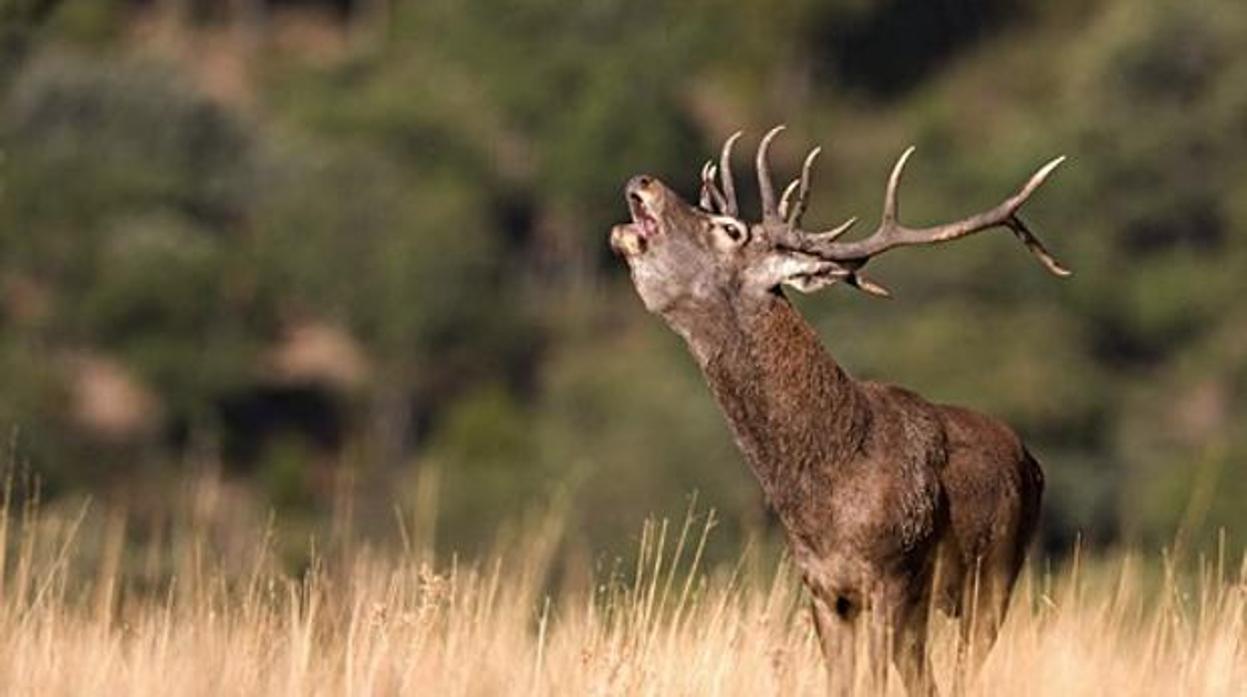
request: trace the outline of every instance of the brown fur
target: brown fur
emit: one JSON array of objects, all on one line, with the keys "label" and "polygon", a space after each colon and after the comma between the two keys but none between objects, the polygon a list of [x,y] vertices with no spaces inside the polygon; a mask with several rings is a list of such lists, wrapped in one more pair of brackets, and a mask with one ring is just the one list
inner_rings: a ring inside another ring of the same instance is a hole
[{"label": "brown fur", "polygon": [[912,695],[934,691],[925,648],[928,607],[932,605],[961,618],[963,655],[977,661],[994,640],[1038,518],[1043,479],[1038,464],[1007,425],[960,407],[933,404],[911,392],[891,385],[856,380],[843,371],[774,283],[754,281],[767,246],[763,229],[733,246],[705,216],[657,182],[646,178],[643,199],[658,227],[619,226],[612,234],[612,243],[628,260],[636,287],[646,304],[684,338],[701,369],[771,507],[782,524],[797,565],[812,595],[814,618],[834,683],[846,691],[863,646],[873,671],[885,671],[879,655],[891,655]]}]

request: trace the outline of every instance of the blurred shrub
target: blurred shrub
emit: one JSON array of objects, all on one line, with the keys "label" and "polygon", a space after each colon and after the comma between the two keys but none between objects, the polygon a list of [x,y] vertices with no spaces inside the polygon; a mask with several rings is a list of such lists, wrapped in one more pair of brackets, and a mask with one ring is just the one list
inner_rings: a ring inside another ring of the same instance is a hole
[{"label": "blurred shrub", "polygon": [[[411,469],[439,469],[444,545],[485,541],[497,523],[565,491],[576,536],[595,547],[630,536],[644,513],[680,514],[692,489],[723,513],[726,547],[766,525],[758,494],[683,346],[637,303],[605,245],[606,227],[626,215],[618,190],[629,175],[649,170],[691,195],[697,167],[732,129],[790,123],[774,154],[777,170],[794,171],[808,139],[825,144],[809,223],[877,211],[888,161],[911,139],[920,147],[905,190],[905,219],[920,223],[971,211],[1004,194],[1050,154],[1072,156],[1026,214],[1077,275],[1060,284],[1041,272],[1006,234],[987,234],[951,248],[903,252],[871,266],[898,294],[890,305],[836,290],[798,302],[851,373],[904,383],[939,401],[960,402],[1009,419],[1049,469],[1048,546],[1057,550],[1073,539],[1170,541],[1177,526],[1192,538],[1221,525],[1247,531],[1239,502],[1247,459],[1247,316],[1238,304],[1247,257],[1247,10],[1233,0],[872,4],[860,0],[516,2],[398,2],[376,27],[314,27],[273,16],[256,42],[237,40],[226,5],[210,21],[149,25],[143,4],[67,0],[27,13],[0,31],[0,381],[0,426],[20,425],[23,454],[62,488],[176,476],[181,461],[247,451],[255,462],[233,468],[285,510],[323,511],[328,467],[359,475],[366,496],[403,498]],[[124,438],[103,438],[80,419],[83,365],[104,365],[158,402],[159,428]],[[360,365],[350,387],[305,373],[291,386],[274,359],[305,326],[331,327]],[[238,408],[274,391],[318,400],[341,443]],[[239,69],[239,103],[206,97],[199,85],[230,65]],[[747,212],[755,202],[743,147],[737,168]],[[277,425],[236,434],[224,433],[246,419]],[[389,525],[388,500],[361,513]]]}]

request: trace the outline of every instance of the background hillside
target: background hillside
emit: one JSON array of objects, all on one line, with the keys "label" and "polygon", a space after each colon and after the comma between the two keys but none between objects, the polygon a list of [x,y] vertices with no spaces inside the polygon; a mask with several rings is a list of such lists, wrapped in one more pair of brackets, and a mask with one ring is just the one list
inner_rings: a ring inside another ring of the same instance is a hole
[{"label": "background hillside", "polygon": [[1076,275],[1059,282],[1000,234],[888,256],[875,272],[897,295],[890,303],[838,288],[797,301],[839,360],[855,375],[902,383],[935,400],[962,403],[1010,420],[1046,465],[1050,483],[1042,542],[1050,553],[1068,549],[1077,535],[1096,545],[1211,541],[1220,527],[1241,547],[1247,527],[1247,6],[1238,1],[908,0],[592,0],[0,0],[0,426],[10,443],[7,460],[42,480],[44,501],[73,501],[85,494],[132,512],[134,536],[176,517],[184,481],[212,477],[231,502],[223,524],[261,526],[270,508],[281,530],[299,534],[337,520],[378,541],[394,534],[394,511],[435,520],[439,547],[477,550],[499,526],[555,500],[567,507],[569,548],[612,549],[627,542],[647,514],[680,516],[692,491],[721,514],[712,557],[770,531],[759,493],[681,342],[644,311],[605,242],[608,227],[626,216],[619,190],[629,175],[648,170],[691,195],[700,165],[738,127],[754,138],[778,121],[790,126],[775,150],[778,168],[793,171],[809,145],[823,145],[809,222],[876,216],[887,170],[905,145],[917,145],[904,192],[909,220],[946,218],[994,202],[1054,154],[1071,158],[1028,208],[1028,218]]}]

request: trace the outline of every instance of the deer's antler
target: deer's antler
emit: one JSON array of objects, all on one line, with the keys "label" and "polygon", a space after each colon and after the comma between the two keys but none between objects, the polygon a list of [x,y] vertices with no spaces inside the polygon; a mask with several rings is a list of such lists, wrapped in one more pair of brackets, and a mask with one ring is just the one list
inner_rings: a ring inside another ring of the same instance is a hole
[{"label": "deer's antler", "polygon": [[[876,256],[897,247],[947,242],[993,227],[1008,227],[1049,272],[1062,278],[1072,273],[1056,260],[1018,215],[1018,210],[1064,160],[1064,156],[1053,159],[1038,170],[1017,193],[992,208],[953,222],[914,229],[899,222],[899,185],[906,163],[914,151],[912,145],[899,157],[890,174],[885,191],[881,222],[872,234],[859,240],[843,241],[838,240],[856,221],[855,217],[825,232],[809,232],[800,228],[800,220],[805,211],[810,190],[811,168],[821,149],[813,148],[805,159],[800,176],[786,187],[777,204],[768,161],[770,143],[785,127],[781,125],[770,130],[759,143],[756,162],[762,209],[762,221],[776,246],[802,252],[839,265],[845,269],[844,281],[860,290],[880,296],[890,295],[886,289],[861,275],[859,269]],[[703,168],[703,206],[713,203],[723,213],[736,216],[737,209],[729,162],[731,147],[739,136],[739,131],[729,138],[723,149],[720,168],[726,201],[714,185],[714,167]]]}]

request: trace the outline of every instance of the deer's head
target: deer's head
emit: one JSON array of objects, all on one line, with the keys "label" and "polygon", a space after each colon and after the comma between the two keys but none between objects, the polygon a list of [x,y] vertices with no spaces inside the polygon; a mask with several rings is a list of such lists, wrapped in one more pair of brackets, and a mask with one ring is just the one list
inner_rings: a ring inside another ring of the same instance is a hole
[{"label": "deer's head", "polygon": [[740,132],[725,141],[718,166],[708,161],[702,168],[700,204],[693,206],[660,181],[646,174],[631,178],[624,191],[633,221],[613,227],[610,238],[612,248],[627,260],[636,289],[649,311],[665,315],[683,311],[695,312],[729,300],[765,297],[785,284],[806,293],[840,282],[874,295],[887,296],[888,291],[859,272],[872,257],[897,247],[950,241],[978,231],[1000,226],[1009,228],[1050,272],[1063,277],[1070,273],[1053,258],[1017,215],[1017,211],[1064,158],[1054,159],[1034,174],[1021,190],[993,208],[955,222],[915,229],[898,222],[898,186],[905,165],[914,148],[907,149],[894,166],[886,188],[881,222],[873,235],[854,241],[838,240],[856,222],[856,218],[825,232],[807,232],[800,227],[810,188],[810,172],[820,148],[810,151],[799,174],[777,199],[772,185],[767,153],[771,142],[783,126],[768,131],[758,146],[756,165],[762,210],[761,221],[749,223],[740,217],[731,169],[731,152]]}]

